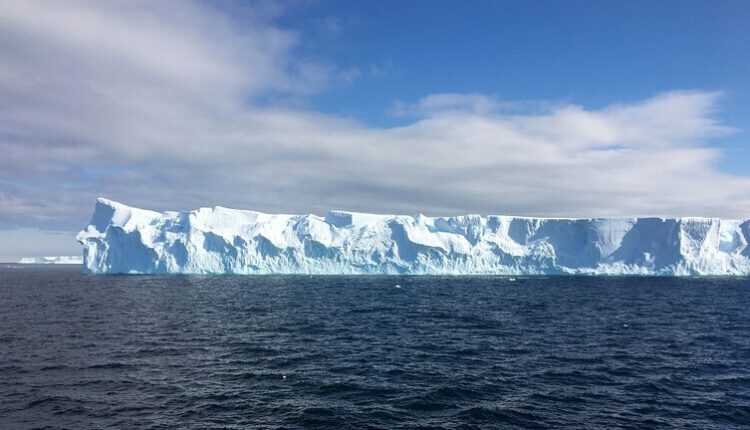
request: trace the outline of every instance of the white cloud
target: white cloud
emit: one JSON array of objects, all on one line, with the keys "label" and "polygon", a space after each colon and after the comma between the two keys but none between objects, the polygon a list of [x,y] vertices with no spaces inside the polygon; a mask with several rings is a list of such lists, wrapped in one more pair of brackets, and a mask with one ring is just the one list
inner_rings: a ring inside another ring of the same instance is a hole
[{"label": "white cloud", "polygon": [[569,104],[514,104],[481,94],[435,94],[401,107],[398,113],[418,116],[409,126],[377,129],[352,120],[281,104],[269,105],[267,99],[299,98],[325,89],[333,81],[354,79],[360,74],[359,67],[339,68],[299,51],[299,34],[278,27],[263,14],[244,16],[241,23],[211,8],[187,2],[4,2],[0,2],[0,187],[0,228],[37,227],[72,230],[86,224],[95,196],[102,195],[153,209],[185,209],[214,204],[270,211],[322,213],[331,207],[363,211],[442,214],[475,212],[560,216],[674,215],[745,216],[750,210],[750,180],[721,173],[715,165],[720,153],[707,142],[734,131],[716,120],[720,93],[695,91],[666,92],[644,101],[592,110]]},{"label": "white cloud", "polygon": [[414,115],[419,116],[429,116],[441,113],[458,111],[459,112],[467,112],[479,114],[487,114],[495,112],[500,108],[501,104],[496,98],[487,95],[477,94],[443,93],[439,94],[432,94],[425,97],[413,104],[406,104],[399,101],[394,103],[393,113],[398,116]]}]

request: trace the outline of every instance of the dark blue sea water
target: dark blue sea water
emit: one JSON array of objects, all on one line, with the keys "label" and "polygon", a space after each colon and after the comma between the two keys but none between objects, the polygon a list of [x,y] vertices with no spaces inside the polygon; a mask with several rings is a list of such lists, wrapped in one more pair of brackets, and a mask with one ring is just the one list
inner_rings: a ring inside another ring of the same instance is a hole
[{"label": "dark blue sea water", "polygon": [[750,421],[750,282],[745,279],[584,278],[509,279],[488,277],[191,277],[84,276],[75,268],[0,268],[0,429],[52,428],[265,429],[323,428],[388,429],[436,428],[713,429],[747,428]]}]

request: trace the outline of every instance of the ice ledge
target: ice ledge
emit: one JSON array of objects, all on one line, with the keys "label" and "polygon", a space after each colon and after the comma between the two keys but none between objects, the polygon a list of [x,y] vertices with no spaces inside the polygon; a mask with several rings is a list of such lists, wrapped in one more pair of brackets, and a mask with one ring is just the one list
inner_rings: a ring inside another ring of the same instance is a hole
[{"label": "ice ledge", "polygon": [[312,215],[282,215],[218,207],[179,212],[160,213],[131,207],[108,199],[99,198],[91,222],[76,238],[83,244],[84,271],[91,273],[260,274],[412,274],[458,275],[471,274],[529,275],[554,274],[657,275],[672,276],[705,275],[750,275],[750,223],[746,220],[722,220],[715,218],[547,218],[471,215],[448,217],[377,215],[333,210],[323,217]]}]

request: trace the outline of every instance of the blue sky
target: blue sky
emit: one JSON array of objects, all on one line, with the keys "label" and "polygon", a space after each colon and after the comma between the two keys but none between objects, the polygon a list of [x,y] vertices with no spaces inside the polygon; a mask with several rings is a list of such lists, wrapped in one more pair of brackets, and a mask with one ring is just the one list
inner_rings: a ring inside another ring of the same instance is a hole
[{"label": "blue sky", "polygon": [[750,150],[746,144],[750,122],[750,36],[750,3],[739,1],[590,1],[414,1],[206,2],[186,0],[103,2],[85,0],[20,2],[0,0],[0,154],[0,261],[35,255],[79,253],[72,235],[85,225],[98,195],[158,211],[218,205],[272,212],[323,213],[329,209],[438,215],[465,213],[569,216],[690,215],[747,218],[750,211]]},{"label": "blue sky", "polygon": [[[615,101],[630,102],[641,100],[661,91],[677,89],[700,89],[726,92],[720,114],[728,123],[746,130],[750,124],[750,4],[742,1],[495,1],[459,2],[410,1],[357,2],[337,1],[298,10],[288,22],[307,21],[311,33],[315,33],[315,21],[334,16],[343,36],[322,48],[340,64],[372,65],[387,72],[390,78],[359,80],[345,88],[315,97],[315,107],[328,112],[355,116],[375,125],[388,126],[405,123],[403,119],[389,115],[388,108],[394,100],[414,101],[426,94],[445,92],[492,94],[507,100],[556,100],[581,104],[593,108],[605,106]],[[719,142],[728,148],[721,167],[739,174],[750,174],[747,162],[750,150],[739,135]]]}]

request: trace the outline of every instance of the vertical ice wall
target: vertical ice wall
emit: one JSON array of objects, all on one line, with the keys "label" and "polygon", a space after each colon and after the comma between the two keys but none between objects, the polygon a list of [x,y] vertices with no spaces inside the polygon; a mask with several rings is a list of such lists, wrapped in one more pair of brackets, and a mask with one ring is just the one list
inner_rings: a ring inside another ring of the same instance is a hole
[{"label": "vertical ice wall", "polygon": [[712,218],[674,218],[574,219],[468,215],[449,217],[378,215],[333,211],[322,217],[314,215],[279,215],[215,207],[186,212],[159,213],[130,207],[105,199],[98,199],[91,223],[77,236],[83,247],[86,271],[92,273],[224,273],[251,274],[537,274],[749,275],[750,271],[749,221],[728,221]]}]

